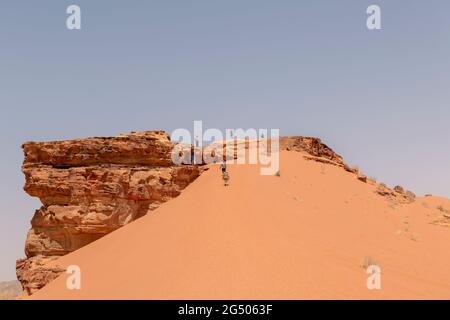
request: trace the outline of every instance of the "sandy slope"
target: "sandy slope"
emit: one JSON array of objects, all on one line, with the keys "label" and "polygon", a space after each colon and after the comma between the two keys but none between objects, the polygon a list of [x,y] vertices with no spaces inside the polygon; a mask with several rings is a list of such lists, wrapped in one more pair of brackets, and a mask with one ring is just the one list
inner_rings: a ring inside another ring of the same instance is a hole
[{"label": "sandy slope", "polygon": [[[354,175],[334,166],[306,160],[298,152],[283,152],[281,160],[281,176],[261,176],[256,166],[241,165],[230,167],[231,186],[226,188],[222,184],[219,168],[214,166],[184,191],[181,196],[165,204],[151,214],[59,260],[60,265],[78,264],[82,271],[82,290],[67,290],[65,283],[68,276],[64,274],[32,297],[38,299],[292,299],[324,298],[329,299],[429,298],[450,299],[450,228],[431,224],[443,214],[435,208],[439,205],[450,208],[450,201],[435,197],[417,198],[414,204],[391,207],[385,198],[374,193],[375,186],[359,182]],[[367,271],[361,266],[366,257],[377,261],[382,269],[382,290],[372,292],[366,288]]]}]

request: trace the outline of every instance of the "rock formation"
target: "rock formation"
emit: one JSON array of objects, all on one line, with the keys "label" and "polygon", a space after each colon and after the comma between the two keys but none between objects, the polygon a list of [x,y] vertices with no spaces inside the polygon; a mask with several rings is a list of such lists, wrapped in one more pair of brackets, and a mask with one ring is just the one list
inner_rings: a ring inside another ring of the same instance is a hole
[{"label": "rock formation", "polygon": [[[345,164],[342,157],[322,142],[320,138],[297,136],[287,136],[279,138],[279,150],[294,151],[306,153],[305,159],[339,166],[344,168]],[[234,140],[222,141],[216,142],[205,148],[205,153],[209,155],[209,151],[211,148],[215,149],[214,153],[217,160],[225,158],[229,160],[237,159],[243,157],[248,157],[248,150],[254,148],[262,148],[262,153],[270,153],[272,149],[270,139],[265,139],[261,138],[255,139],[236,139]],[[227,144],[230,150],[227,151]]]},{"label": "rock formation", "polygon": [[133,221],[155,209],[161,204],[179,195],[182,190],[200,175],[202,167],[191,165],[174,166],[171,160],[171,151],[174,145],[166,133],[157,131],[117,136],[112,138],[92,138],[68,141],[36,143],[30,142],[23,145],[25,158],[23,166],[26,182],[24,189],[29,195],[39,198],[43,206],[35,212],[27,238],[25,247],[26,259],[17,261],[17,275],[26,293],[31,294],[59,275],[63,270],[45,268],[45,262],[74,251]]},{"label": "rock formation", "polygon": [[[159,131],[142,132],[108,138],[92,138],[54,142],[28,142],[23,145],[25,159],[22,169],[26,179],[24,190],[30,195],[40,199],[42,206],[34,213],[25,246],[26,259],[17,261],[17,276],[22,285],[25,294],[32,294],[57,277],[64,270],[57,267],[49,267],[47,263],[76,250],[147,214],[165,202],[179,195],[181,191],[197,178],[206,167],[192,164],[190,160],[178,165],[173,164],[171,156],[173,150],[183,158],[198,153],[202,154],[202,150],[193,146],[172,143],[166,133]],[[341,167],[359,177],[359,170],[349,168],[341,157],[317,138],[296,136],[280,138],[279,150],[302,152],[305,159]],[[236,159],[240,156],[239,151],[247,152],[250,145],[247,139],[235,141],[232,154],[227,160]],[[404,193],[381,186],[376,193],[389,199],[399,198]],[[225,157],[224,142],[216,142],[218,147],[213,157],[219,161]],[[203,156],[211,151],[205,147]],[[367,178],[360,180],[367,184]]]},{"label": "rock formation", "polygon": [[308,153],[312,157],[307,157],[307,159],[332,164],[343,167],[345,165],[342,157],[322,142],[319,138],[308,137],[294,136],[289,137],[280,137],[280,150],[295,151],[304,152]]}]

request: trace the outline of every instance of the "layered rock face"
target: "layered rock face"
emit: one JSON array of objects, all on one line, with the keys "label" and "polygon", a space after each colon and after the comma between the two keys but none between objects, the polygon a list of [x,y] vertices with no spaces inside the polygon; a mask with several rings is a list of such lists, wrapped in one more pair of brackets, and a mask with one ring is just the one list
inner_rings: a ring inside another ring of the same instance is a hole
[{"label": "layered rock face", "polygon": [[322,142],[321,139],[312,137],[292,136],[290,137],[280,137],[280,150],[305,152],[315,158],[309,158],[312,160],[324,162],[340,166],[345,166],[345,164],[342,157]]},{"label": "layered rock face", "polygon": [[49,269],[45,267],[45,262],[74,251],[145,215],[163,203],[179,195],[181,191],[200,175],[202,167],[191,165],[176,166],[172,164],[171,153],[174,146],[166,133],[158,131],[143,132],[109,138],[93,138],[59,142],[25,143],[23,147],[25,157],[23,169],[26,179],[24,190],[30,195],[39,198],[43,206],[36,211],[31,223],[32,227],[28,234],[25,247],[27,259],[19,260],[17,264],[17,275],[26,293],[31,294],[59,275],[63,270]]}]

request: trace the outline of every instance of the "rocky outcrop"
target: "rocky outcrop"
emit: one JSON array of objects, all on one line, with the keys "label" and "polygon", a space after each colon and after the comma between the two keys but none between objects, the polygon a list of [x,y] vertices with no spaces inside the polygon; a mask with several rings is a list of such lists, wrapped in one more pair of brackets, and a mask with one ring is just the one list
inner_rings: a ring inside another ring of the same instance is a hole
[{"label": "rocky outcrop", "polygon": [[127,165],[168,166],[172,165],[171,157],[170,153],[173,147],[167,134],[162,131],[149,131],[138,133],[134,132],[130,134],[104,138],[93,138],[53,142],[28,142],[23,145],[24,154],[25,158],[24,163],[24,167],[39,165],[45,165],[52,166],[56,168],[62,168],[99,165]]},{"label": "rocky outcrop", "polygon": [[322,143],[320,139],[311,137],[291,136],[293,137],[280,137],[280,150],[295,151],[306,153],[304,156],[305,159],[341,167],[345,170],[355,175],[356,179],[364,183],[370,183],[377,186],[375,193],[383,197],[391,204],[406,204],[414,202],[416,197],[413,192],[404,190],[401,186],[397,186],[392,189],[383,184],[377,184],[376,181],[371,181],[367,176],[360,172],[358,168],[348,166],[340,155],[336,153],[326,145]]},{"label": "rocky outcrop", "polygon": [[383,184],[378,184],[375,193],[386,198],[389,202],[393,203],[402,204],[406,204],[411,203],[415,201],[416,196],[413,192],[409,191],[405,191],[401,186],[396,186],[392,189]]},{"label": "rocky outcrop", "polygon": [[342,157],[322,142],[319,138],[296,136],[289,137],[280,137],[280,150],[304,152],[310,155],[312,157],[307,157],[308,160],[314,160],[320,162],[337,165],[344,167],[345,164]]},{"label": "rocky outcrop", "polygon": [[163,203],[179,195],[181,191],[200,175],[202,167],[194,165],[172,165],[171,152],[174,146],[166,133],[158,131],[142,132],[108,138],[92,138],[58,142],[24,143],[23,148],[25,157],[23,168],[26,180],[24,189],[29,195],[39,198],[43,206],[35,212],[27,238],[25,248],[27,259],[17,261],[17,275],[26,293],[31,294],[56,277],[63,270],[46,268],[45,263],[57,257],[70,253],[147,214]]},{"label": "rocky outcrop", "polygon": [[50,267],[45,265],[52,261],[57,259],[57,256],[45,256],[39,255],[34,257],[18,260],[16,266],[17,276],[22,286],[23,290],[23,295],[30,295],[58,277],[61,273],[65,271],[64,269],[57,267]]}]

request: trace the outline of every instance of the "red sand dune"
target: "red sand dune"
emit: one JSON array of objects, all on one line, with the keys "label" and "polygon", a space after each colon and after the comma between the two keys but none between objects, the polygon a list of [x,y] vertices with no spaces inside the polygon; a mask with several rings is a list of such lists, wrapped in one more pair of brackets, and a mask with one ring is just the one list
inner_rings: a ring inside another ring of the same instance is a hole
[{"label": "red sand dune", "polygon": [[[358,181],[355,175],[335,166],[305,160],[300,152],[281,152],[281,176],[260,176],[258,166],[238,165],[228,167],[231,179],[229,188],[223,186],[219,166],[213,166],[183,192],[181,196],[163,205],[152,213],[57,261],[60,266],[80,265],[82,273],[82,290],[70,290],[65,287],[68,274],[64,274],[34,295],[30,299],[407,299],[450,299],[450,228],[431,223],[443,215],[438,205],[450,208],[450,200],[434,197],[417,197],[414,203],[393,206],[383,197],[375,193],[376,186]],[[362,265],[365,259],[372,259],[381,266],[381,290],[368,290],[366,284],[368,275]]]}]

